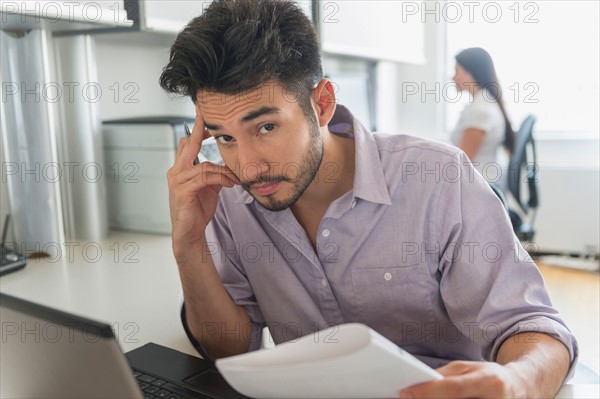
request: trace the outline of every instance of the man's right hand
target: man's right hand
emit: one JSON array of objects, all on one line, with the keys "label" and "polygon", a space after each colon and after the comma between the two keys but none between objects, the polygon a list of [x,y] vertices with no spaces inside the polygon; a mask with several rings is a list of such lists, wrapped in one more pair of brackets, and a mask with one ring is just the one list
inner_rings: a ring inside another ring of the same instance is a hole
[{"label": "man's right hand", "polygon": [[198,245],[204,236],[206,227],[214,215],[217,205],[219,193],[222,187],[232,187],[240,182],[236,175],[228,167],[206,162],[196,165],[192,165],[201,150],[203,140],[211,136],[206,129],[201,112],[196,108],[196,118],[190,139],[184,137],[180,140],[174,164],[167,173],[172,231],[173,249],[176,256],[187,248]]}]

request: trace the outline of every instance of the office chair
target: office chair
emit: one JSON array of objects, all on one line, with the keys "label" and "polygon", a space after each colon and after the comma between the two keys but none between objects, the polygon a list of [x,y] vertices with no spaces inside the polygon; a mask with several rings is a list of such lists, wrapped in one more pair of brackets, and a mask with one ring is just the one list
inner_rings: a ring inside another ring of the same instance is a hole
[{"label": "office chair", "polygon": [[[534,115],[528,115],[523,122],[520,127],[517,135],[515,148],[512,156],[509,162],[508,175],[508,191],[516,201],[518,205],[518,210],[508,209],[511,222],[516,235],[522,241],[532,241],[535,232],[533,226],[539,204],[538,187],[538,166],[536,162],[536,153],[535,142],[533,136],[533,129],[536,119]],[[529,197],[526,202],[522,196],[522,186],[526,187]]]}]

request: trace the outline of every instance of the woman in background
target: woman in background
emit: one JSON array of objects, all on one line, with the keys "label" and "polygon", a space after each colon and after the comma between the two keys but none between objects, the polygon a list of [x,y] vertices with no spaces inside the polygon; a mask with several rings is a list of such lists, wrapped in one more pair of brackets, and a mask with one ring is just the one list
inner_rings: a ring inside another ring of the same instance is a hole
[{"label": "woman in background", "polygon": [[500,165],[497,156],[498,150],[502,145],[507,151],[510,158],[514,149],[515,136],[503,104],[500,88],[491,56],[483,48],[470,48],[462,51],[455,56],[456,64],[455,68],[456,72],[453,78],[459,91],[468,91],[472,97],[470,103],[465,107],[455,128],[451,135],[451,143],[463,150],[476,168],[489,181],[503,185],[501,175],[505,165]]}]

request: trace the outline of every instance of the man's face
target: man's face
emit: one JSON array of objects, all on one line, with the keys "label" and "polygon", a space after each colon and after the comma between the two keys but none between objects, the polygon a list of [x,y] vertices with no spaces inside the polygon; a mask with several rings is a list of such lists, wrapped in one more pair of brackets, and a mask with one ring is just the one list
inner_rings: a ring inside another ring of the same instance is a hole
[{"label": "man's face", "polygon": [[216,140],[222,157],[226,164],[237,176],[246,190],[264,207],[272,211],[278,211],[288,208],[298,200],[315,177],[323,157],[323,143],[321,133],[315,116],[311,113],[312,118],[307,118],[297,99],[298,93],[287,92],[279,83],[269,82],[255,89],[234,95],[227,95],[219,93],[200,92],[197,99],[197,106],[202,114],[208,131]]}]

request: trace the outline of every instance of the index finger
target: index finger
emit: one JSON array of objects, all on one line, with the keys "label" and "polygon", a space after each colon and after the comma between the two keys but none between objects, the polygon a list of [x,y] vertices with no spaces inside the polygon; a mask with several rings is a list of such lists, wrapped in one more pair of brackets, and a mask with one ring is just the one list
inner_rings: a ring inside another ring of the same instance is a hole
[{"label": "index finger", "polygon": [[190,138],[191,143],[193,143],[197,145],[202,146],[202,141],[212,136],[208,132],[208,131],[205,127],[205,123],[201,112],[198,106],[199,105],[195,105],[196,117]]},{"label": "index finger", "polygon": [[210,137],[207,130],[204,127],[204,121],[201,113],[196,106],[196,117],[190,136],[187,136],[187,131],[185,140],[180,141],[175,164],[182,168],[186,165],[193,165],[197,159],[202,147],[202,143],[204,139]]}]

